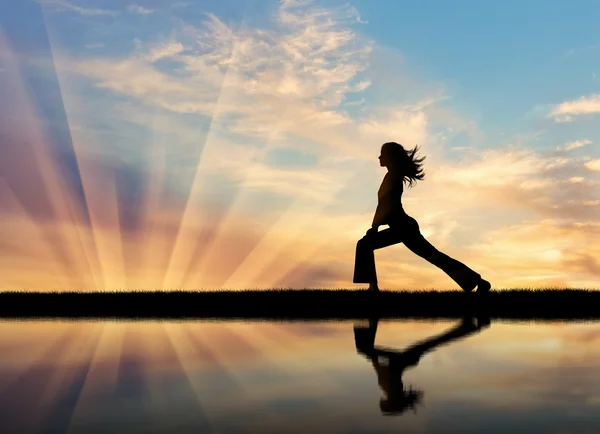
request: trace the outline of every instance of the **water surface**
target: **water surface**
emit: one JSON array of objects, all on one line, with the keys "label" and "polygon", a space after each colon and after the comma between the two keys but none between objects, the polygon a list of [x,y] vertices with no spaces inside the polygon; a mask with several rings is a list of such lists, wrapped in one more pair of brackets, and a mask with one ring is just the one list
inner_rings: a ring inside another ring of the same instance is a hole
[{"label": "water surface", "polygon": [[[492,321],[489,325],[468,318],[463,321],[379,321],[375,335],[367,322],[230,322],[186,321],[182,322],[50,321],[0,322],[0,417],[2,432],[17,433],[287,433],[327,432],[336,433],[472,433],[493,432],[600,433],[600,323],[516,323]],[[369,346],[369,336],[375,336],[374,346]]]}]

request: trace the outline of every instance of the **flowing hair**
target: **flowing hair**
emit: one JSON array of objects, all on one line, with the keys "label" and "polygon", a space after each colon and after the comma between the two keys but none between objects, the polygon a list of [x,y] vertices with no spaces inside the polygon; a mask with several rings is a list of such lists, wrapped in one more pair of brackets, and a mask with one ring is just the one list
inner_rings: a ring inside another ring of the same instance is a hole
[{"label": "flowing hair", "polygon": [[389,155],[401,172],[404,181],[411,188],[416,182],[416,180],[423,180],[425,175],[422,168],[422,164],[426,157],[417,158],[416,155],[419,148],[417,144],[412,150],[405,150],[403,146],[395,142],[388,142],[382,145],[382,151]]}]

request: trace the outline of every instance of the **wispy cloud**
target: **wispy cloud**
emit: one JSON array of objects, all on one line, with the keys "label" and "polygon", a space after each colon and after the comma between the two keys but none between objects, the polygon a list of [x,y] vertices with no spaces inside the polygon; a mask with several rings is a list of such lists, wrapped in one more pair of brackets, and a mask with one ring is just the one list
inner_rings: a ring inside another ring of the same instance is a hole
[{"label": "wispy cloud", "polygon": [[143,7],[143,6],[135,4],[133,4],[127,6],[127,10],[132,13],[136,13],[142,15],[146,15],[151,14],[155,12],[155,10]]},{"label": "wispy cloud", "polygon": [[[367,67],[372,44],[352,32],[349,27],[355,16],[354,8],[340,8],[332,10],[316,7],[300,7],[308,2],[283,2],[274,19],[273,28],[265,29],[242,27],[234,30],[211,13],[200,28],[185,26],[179,31],[183,38],[144,47],[127,59],[121,60],[99,59],[77,62],[75,69],[96,82],[98,86],[172,112],[190,114],[232,116],[227,127],[231,132],[264,135],[263,131],[269,135],[276,124],[281,134],[294,134],[310,139],[326,137],[329,129],[331,139],[336,141],[337,127],[348,123],[349,119],[341,105],[347,94],[364,92],[371,82],[359,76]],[[157,60],[167,58],[178,64],[177,71],[170,71],[154,64]],[[337,139],[338,143],[348,143],[347,137]]]},{"label": "wispy cloud", "polygon": [[74,12],[84,16],[116,16],[120,13],[118,11],[96,8],[90,8],[79,6],[75,4],[68,2],[64,0],[43,0],[41,4],[54,5],[58,10]]},{"label": "wispy cloud", "polygon": [[549,118],[554,118],[556,122],[572,122],[575,116],[589,114],[596,114],[600,113],[600,94],[593,94],[587,97],[582,97],[578,99],[570,101],[566,101],[555,106],[548,115]]},{"label": "wispy cloud", "polygon": [[151,49],[145,58],[151,63],[163,58],[168,58],[173,56],[184,51],[184,47],[181,43],[178,42],[168,43],[161,44]]},{"label": "wispy cloud", "polygon": [[593,143],[591,140],[587,139],[581,139],[583,140],[579,140],[566,143],[562,146],[558,146],[556,149],[560,151],[568,151],[580,148],[582,147]]}]

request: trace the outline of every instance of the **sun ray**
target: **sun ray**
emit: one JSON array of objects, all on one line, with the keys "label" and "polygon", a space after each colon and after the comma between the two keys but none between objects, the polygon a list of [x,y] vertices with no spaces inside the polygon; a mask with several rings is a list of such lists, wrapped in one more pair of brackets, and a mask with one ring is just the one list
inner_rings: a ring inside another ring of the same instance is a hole
[{"label": "sun ray", "polygon": [[[246,215],[252,196],[252,191],[244,186],[244,181],[258,171],[260,171],[260,167],[257,163],[247,168],[240,177],[238,191],[230,203],[212,231],[210,240],[202,246],[202,252],[197,261],[191,262],[187,272],[182,279],[182,285],[187,288],[189,283],[192,287],[197,286],[196,282],[202,281],[201,276],[206,275],[207,271],[211,268],[211,260],[220,258],[219,252],[223,250],[222,245],[227,242],[227,236],[230,232],[231,228],[247,219]],[[259,148],[255,148],[251,154],[251,159],[267,152],[272,143],[272,139],[276,136],[280,129],[279,121],[272,128],[271,132],[267,138],[263,147]],[[284,112],[279,119],[280,119],[286,114]]]},{"label": "sun ray", "polygon": [[[196,229],[200,228],[207,222],[202,220],[202,197],[199,193],[204,186],[204,171],[210,164],[213,158],[218,158],[220,154],[211,140],[218,126],[221,114],[219,108],[222,103],[222,99],[227,98],[229,89],[227,83],[232,74],[229,67],[226,68],[215,110],[212,116],[210,124],[199,159],[190,191],[188,195],[176,235],[174,244],[167,267],[165,276],[161,285],[161,289],[178,288],[184,278],[185,271],[188,267],[193,253],[194,243],[190,241],[190,236],[193,236]],[[232,52],[236,51],[234,42]]]},{"label": "sun ray", "polygon": [[[9,126],[4,124],[2,131],[5,136],[7,146],[15,146],[17,142],[23,144],[22,150],[31,147],[32,154],[29,159],[19,162],[26,165],[20,172],[16,170],[14,165],[19,163],[18,159],[13,162],[12,172],[7,179],[19,182],[19,187],[27,189],[30,184],[19,178],[26,176],[31,177],[30,183],[39,183],[37,192],[27,195],[27,200],[36,205],[36,209],[28,212],[37,225],[44,223],[44,236],[53,248],[64,269],[64,273],[70,280],[70,286],[80,286],[85,283],[89,265],[86,257],[80,254],[81,240],[80,235],[77,231],[77,223],[80,219],[72,205],[72,192],[63,179],[57,172],[56,153],[51,150],[49,140],[43,133],[41,122],[36,115],[33,107],[32,96],[27,93],[22,79],[18,77],[16,58],[11,52],[4,36],[0,32],[0,49],[6,66],[5,75],[6,83],[10,82],[13,105],[13,115],[17,116],[18,121]],[[48,207],[44,209],[43,203],[47,203]]]},{"label": "sun ray", "polygon": [[[119,215],[119,205],[117,199],[115,172],[113,168],[104,166],[103,161],[86,154],[85,147],[93,142],[93,137],[81,130],[69,129],[75,159],[80,177],[89,225],[90,236],[86,243],[79,244],[88,257],[94,257],[94,263],[95,288],[101,290],[113,290],[117,288],[127,288],[127,281],[124,267],[122,237]],[[78,103],[77,96],[69,86],[69,79],[60,67],[55,69],[56,77],[61,93],[67,125],[71,125],[71,120],[76,118]],[[59,45],[51,27],[47,25],[48,40],[52,51],[52,56],[56,62],[60,63],[60,57],[57,53]],[[94,254],[87,253],[91,249]],[[42,14],[45,16],[42,6]]]},{"label": "sun ray", "polygon": [[[41,290],[52,288],[60,288],[68,286],[68,279],[61,264],[56,258],[52,247],[47,237],[44,236],[44,228],[35,221],[25,210],[15,194],[5,180],[0,178],[0,197],[2,197],[4,208],[2,230],[2,252],[6,253],[1,256],[4,270],[13,270],[10,274],[5,272],[4,285],[4,290],[23,290],[23,288],[37,288]],[[29,261],[33,258],[37,258],[38,265],[34,274],[32,275]],[[10,283],[12,279],[20,279],[22,284],[15,288]],[[36,246],[32,253],[29,246]],[[44,274],[41,270],[48,270]],[[22,258],[29,257],[27,261]],[[45,281],[43,286],[40,281]],[[25,284],[24,280],[30,283]]]},{"label": "sun ray", "polygon": [[141,238],[141,246],[138,251],[141,257],[136,281],[141,288],[148,289],[161,289],[158,284],[163,279],[166,272],[165,265],[168,257],[163,248],[165,241],[163,226],[169,221],[164,218],[167,214],[162,206],[161,201],[165,175],[166,161],[165,144],[155,142],[150,155],[151,166],[149,172],[148,188],[142,207],[141,214],[144,218],[143,228]]},{"label": "sun ray", "polygon": [[[252,286],[258,276],[274,260],[278,257],[285,248],[292,245],[302,239],[306,233],[310,233],[310,226],[317,217],[323,213],[329,204],[328,201],[316,204],[305,202],[299,199],[292,204],[277,220],[271,227],[269,231],[229,278],[223,283],[222,288]],[[331,185],[327,195],[330,200],[335,194],[342,190],[355,175],[349,174],[342,178],[338,184]],[[304,221],[298,225],[298,214],[304,215]]]}]

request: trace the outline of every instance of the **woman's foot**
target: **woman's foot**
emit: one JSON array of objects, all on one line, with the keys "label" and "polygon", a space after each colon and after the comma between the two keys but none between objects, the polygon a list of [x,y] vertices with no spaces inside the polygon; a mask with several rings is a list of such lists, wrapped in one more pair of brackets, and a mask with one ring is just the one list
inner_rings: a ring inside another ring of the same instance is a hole
[{"label": "woman's foot", "polygon": [[487,281],[482,278],[480,278],[480,279],[477,286],[477,293],[486,293],[490,291],[491,287],[491,286],[490,282]]},{"label": "woman's foot", "polygon": [[368,289],[369,291],[378,292],[379,290],[378,284],[376,283],[370,283]]},{"label": "woman's foot", "polygon": [[477,280],[471,281],[470,285],[462,288],[465,292],[472,292],[476,289],[478,293],[485,293],[489,292],[491,288],[491,284],[480,276]]}]

